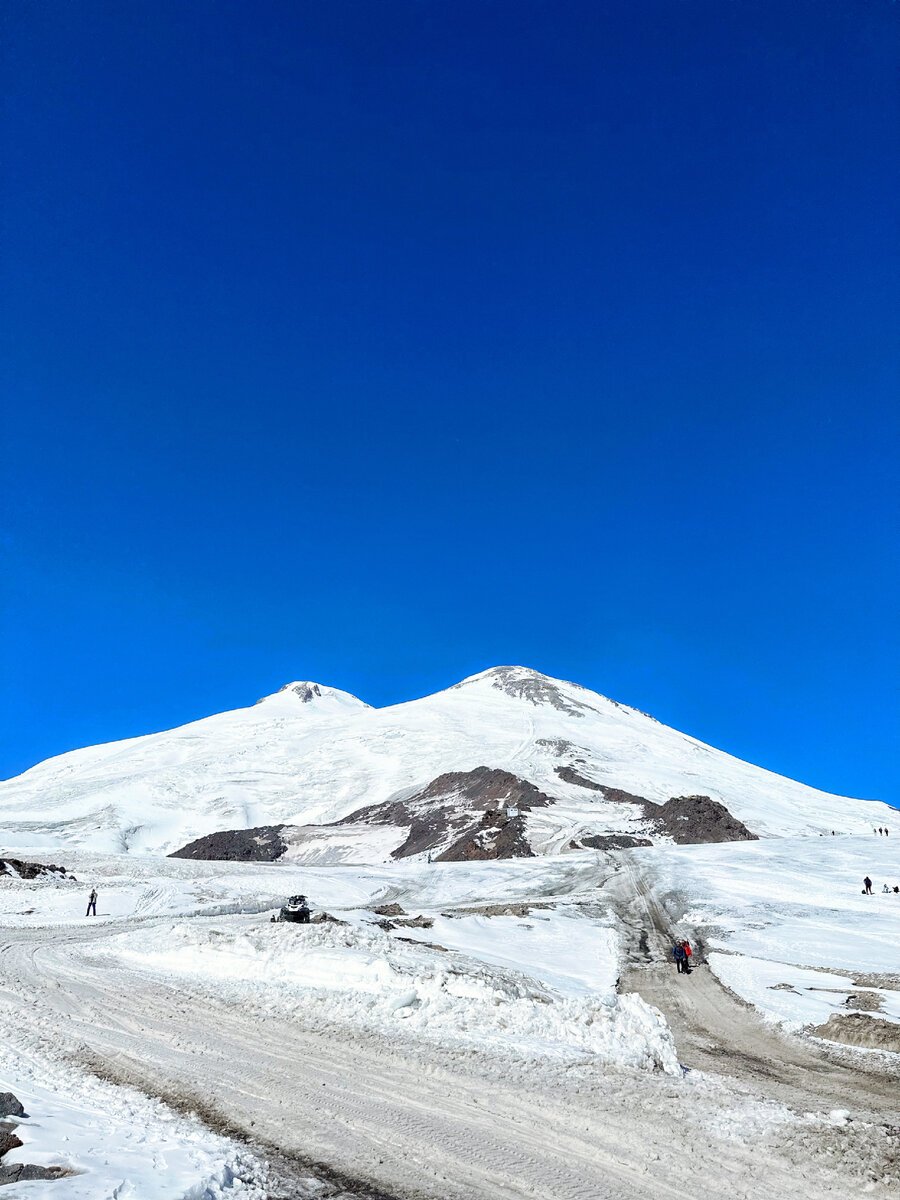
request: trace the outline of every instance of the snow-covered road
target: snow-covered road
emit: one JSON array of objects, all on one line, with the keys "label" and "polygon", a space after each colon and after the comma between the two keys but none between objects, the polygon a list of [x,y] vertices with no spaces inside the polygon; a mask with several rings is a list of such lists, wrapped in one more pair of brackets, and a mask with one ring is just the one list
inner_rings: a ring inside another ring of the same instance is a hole
[{"label": "snow-covered road", "polygon": [[[814,1042],[801,1043],[759,1025],[779,1046],[758,1043],[752,1015],[709,976],[693,975],[698,1003],[689,1021],[672,1002],[675,976],[670,967],[625,980],[661,1006],[673,1022],[682,1062],[698,1068],[683,1076],[613,1066],[588,1048],[523,1052],[516,1042],[449,1039],[438,1030],[399,1019],[389,1037],[380,1023],[345,1019],[326,1002],[270,1005],[250,980],[243,991],[190,972],[166,973],[143,952],[131,959],[121,953],[126,930],[151,951],[156,937],[192,937],[198,953],[207,953],[211,929],[226,947],[255,945],[268,934],[257,918],[235,915],[183,917],[173,926],[172,905],[157,899],[159,913],[105,922],[33,925],[35,911],[0,932],[0,1019],[50,1055],[203,1117],[213,1130],[277,1152],[301,1177],[322,1182],[290,1195],[315,1196],[316,1188],[422,1200],[540,1197],[544,1200],[628,1200],[645,1196],[718,1200],[725,1195],[753,1200],[781,1192],[809,1200],[846,1194],[890,1195],[898,1177],[898,1109],[891,1086],[853,1050],[845,1062]],[[490,918],[464,918],[447,930],[498,972],[509,972],[533,954],[532,976],[545,977],[544,958],[556,972],[544,985],[574,996],[602,983],[576,939],[596,919],[598,945],[604,945],[610,912],[638,894],[638,924],[653,899],[653,876],[634,867],[616,873],[618,896],[606,899],[612,869],[584,856],[567,862],[492,864],[427,871],[377,869],[366,884],[350,870],[340,874],[340,889],[360,904],[366,894],[449,911],[508,897],[564,907],[535,911],[527,924],[490,926]],[[199,880],[206,864],[173,864],[160,870],[159,894],[174,886],[161,873]],[[204,886],[204,903],[219,902],[226,871],[220,864]],[[432,939],[435,929],[396,932]],[[319,891],[339,886],[321,874]],[[553,990],[535,1005],[553,1006]],[[67,1200],[65,1180],[52,1193]]]}]

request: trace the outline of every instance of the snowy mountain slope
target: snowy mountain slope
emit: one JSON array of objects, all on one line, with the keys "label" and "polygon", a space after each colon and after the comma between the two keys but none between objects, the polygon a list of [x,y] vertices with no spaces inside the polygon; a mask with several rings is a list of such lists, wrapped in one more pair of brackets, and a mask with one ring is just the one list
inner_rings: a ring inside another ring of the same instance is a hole
[{"label": "snowy mountain slope", "polygon": [[516,666],[489,670],[430,697],[376,710],[344,692],[310,683],[294,683],[251,707],[206,718],[174,730],[69,753],[47,761],[0,785],[0,844],[6,848],[74,845],[99,850],[172,850],[213,831],[274,824],[315,825],[336,821],[366,806],[404,800],[448,772],[470,772],[481,766],[513,773],[556,801],[530,814],[527,828],[532,847],[543,854],[566,850],[575,838],[604,832],[640,836],[648,827],[640,807],[617,800],[613,788],[662,804],[674,796],[704,794],[720,802],[759,836],[814,833],[833,828],[863,832],[892,821],[896,811],[883,804],[835,797],[747,764],[587,689]]}]

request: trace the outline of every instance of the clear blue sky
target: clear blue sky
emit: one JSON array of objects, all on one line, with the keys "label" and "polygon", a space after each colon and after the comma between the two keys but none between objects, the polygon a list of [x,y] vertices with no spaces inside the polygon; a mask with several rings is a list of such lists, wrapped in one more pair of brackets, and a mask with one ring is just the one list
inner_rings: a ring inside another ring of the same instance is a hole
[{"label": "clear blue sky", "polygon": [[898,447],[900,443],[900,5],[884,0],[363,1],[7,0],[2,9],[2,645],[1,776],[76,746],[148,732],[252,701],[293,678],[319,679],[380,705],[425,694],[496,663],[521,663],[585,684],[739,756],[829,790],[898,801]]}]

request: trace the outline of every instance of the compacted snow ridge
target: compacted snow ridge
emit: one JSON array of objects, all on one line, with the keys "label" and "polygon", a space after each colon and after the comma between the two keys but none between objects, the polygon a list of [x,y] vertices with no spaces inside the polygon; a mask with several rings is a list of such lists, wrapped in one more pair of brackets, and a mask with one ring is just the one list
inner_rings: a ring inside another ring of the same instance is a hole
[{"label": "compacted snow ridge", "polygon": [[[29,1115],[1,1163],[62,1167],[64,1178],[8,1185],[10,1200],[551,1200],[754,1200],[895,1195],[900,1181],[900,957],[900,855],[890,807],[827,795],[736,760],[586,689],[517,666],[486,671],[438,695],[381,710],[314,682],[292,683],[255,705],[160,734],[62,755],[0,786],[0,876],[0,1090],[18,1095]],[[188,842],[232,830],[243,836],[210,839],[215,852],[277,856],[275,861],[214,861],[166,856]],[[273,920],[289,895],[308,895],[314,919],[308,926]],[[693,817],[706,835],[743,839],[683,846],[676,821]],[[669,953],[676,936],[692,940],[694,971],[677,975]],[[672,798],[671,829],[666,832],[653,813]],[[85,916],[90,889],[98,890],[97,916]]]}]

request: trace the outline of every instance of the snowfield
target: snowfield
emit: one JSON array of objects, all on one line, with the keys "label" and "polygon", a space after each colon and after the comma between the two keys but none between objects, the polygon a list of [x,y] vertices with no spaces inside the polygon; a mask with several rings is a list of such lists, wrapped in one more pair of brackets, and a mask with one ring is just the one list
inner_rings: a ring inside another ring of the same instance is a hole
[{"label": "snowfield", "polygon": [[[863,837],[786,838],[773,841],[646,850],[641,853],[670,909],[679,912],[682,928],[704,930],[710,965],[721,981],[771,1019],[794,1029],[825,1022],[833,1012],[855,1011],[846,999],[868,993],[861,1001],[871,1018],[900,1021],[900,893],[883,892],[883,886],[900,886],[900,843],[870,834]],[[873,881],[873,895],[863,895],[862,882],[867,874]]]}]

